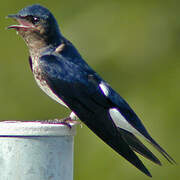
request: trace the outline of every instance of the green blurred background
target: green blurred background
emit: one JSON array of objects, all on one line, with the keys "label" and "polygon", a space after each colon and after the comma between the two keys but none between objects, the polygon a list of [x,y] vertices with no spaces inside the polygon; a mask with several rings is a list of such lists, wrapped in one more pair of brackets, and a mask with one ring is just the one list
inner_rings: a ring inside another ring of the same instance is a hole
[{"label": "green blurred background", "polygon": [[[15,22],[4,17],[10,14],[15,13],[22,8],[35,3],[39,3],[49,8],[53,13],[60,24],[62,33],[75,44],[86,61],[125,98],[142,120],[149,131],[153,136],[167,151],[178,162],[180,162],[180,134],[179,130],[180,122],[180,14],[180,1],[174,0],[129,1],[125,0],[61,0],[57,1],[53,0],[39,1],[8,0],[1,2],[0,13],[0,28],[1,50],[0,75],[0,120],[34,120],[66,117],[71,112],[53,101],[48,97],[37,87],[30,70],[28,62],[28,50],[23,40],[12,31],[5,30],[5,27]],[[107,180],[134,179],[142,180],[149,179],[112,150],[83,125],[83,128],[78,127],[75,139],[75,180],[81,180],[100,179]],[[153,179],[158,180],[180,179],[180,169],[178,165],[174,166],[170,165],[157,151],[146,143],[149,148],[159,157],[164,166],[160,167],[142,158],[143,161],[153,175]]]}]

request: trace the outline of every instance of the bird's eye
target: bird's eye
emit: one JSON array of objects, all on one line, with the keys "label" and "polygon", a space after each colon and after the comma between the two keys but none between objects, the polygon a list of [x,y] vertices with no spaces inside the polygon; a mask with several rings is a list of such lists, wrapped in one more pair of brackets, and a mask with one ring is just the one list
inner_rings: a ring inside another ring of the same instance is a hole
[{"label": "bird's eye", "polygon": [[27,16],[26,19],[27,20],[31,22],[33,24],[34,24],[38,23],[40,19],[38,17],[32,16]]}]

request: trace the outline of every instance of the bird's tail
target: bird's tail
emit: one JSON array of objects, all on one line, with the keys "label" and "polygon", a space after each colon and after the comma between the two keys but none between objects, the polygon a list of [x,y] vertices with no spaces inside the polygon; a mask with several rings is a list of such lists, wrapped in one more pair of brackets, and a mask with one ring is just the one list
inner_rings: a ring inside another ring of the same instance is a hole
[{"label": "bird's tail", "polygon": [[149,137],[146,137],[146,140],[156,148],[171,164],[176,164],[176,161],[162,148],[151,136],[147,136]]},{"label": "bird's tail", "polygon": [[133,150],[150,160],[155,163],[159,165],[161,165],[161,163],[157,157],[143,144],[140,141],[136,136],[129,132],[123,129],[119,128],[119,132],[123,135],[122,136],[126,142],[131,148]]},{"label": "bird's tail", "polygon": [[[105,110],[101,109],[96,115],[92,116],[86,116],[85,122],[83,117],[81,118],[80,118],[90,129],[114,150],[121,155],[132,164],[141,171],[147,175],[147,176],[152,177],[149,171],[148,170],[137,156],[133,151],[129,145],[124,138],[122,134],[114,124],[111,120],[109,116]],[[154,158],[150,157],[157,163],[159,163],[157,159],[153,157]]]},{"label": "bird's tail", "polygon": [[[142,162],[132,150],[126,141],[124,141],[124,138],[119,134],[117,139],[114,141],[108,142],[107,144],[109,145],[117,152],[121,155],[132,164],[141,171],[147,175],[147,176],[152,177],[150,173],[147,168],[146,168]],[[153,159],[151,156],[151,161],[152,159],[158,163],[159,163],[157,159],[153,157]],[[141,153],[144,155],[144,154],[149,155],[148,153],[143,153],[145,152]],[[137,150],[139,148],[136,148],[136,152]],[[142,152],[140,149],[139,152]]]}]

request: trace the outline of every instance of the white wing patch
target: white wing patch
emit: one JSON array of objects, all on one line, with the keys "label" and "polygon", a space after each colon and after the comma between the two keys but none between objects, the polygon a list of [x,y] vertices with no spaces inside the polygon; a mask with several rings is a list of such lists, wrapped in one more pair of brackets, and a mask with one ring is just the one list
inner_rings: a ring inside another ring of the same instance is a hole
[{"label": "white wing patch", "polygon": [[109,111],[109,113],[113,121],[117,127],[121,128],[130,132],[137,135],[144,136],[140,133],[129,123],[128,122],[116,108],[110,108]]},{"label": "white wing patch", "polygon": [[99,85],[100,88],[104,95],[107,96],[109,95],[109,90],[105,83],[102,81]]}]

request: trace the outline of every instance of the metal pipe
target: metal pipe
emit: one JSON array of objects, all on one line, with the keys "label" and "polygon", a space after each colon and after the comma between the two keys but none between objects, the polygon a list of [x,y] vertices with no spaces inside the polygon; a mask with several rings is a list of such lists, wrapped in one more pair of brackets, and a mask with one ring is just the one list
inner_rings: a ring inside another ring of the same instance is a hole
[{"label": "metal pipe", "polygon": [[72,125],[72,129],[65,125],[36,122],[29,122],[9,121],[0,122],[0,180],[73,180],[73,147],[75,131],[75,127],[76,126]]}]

